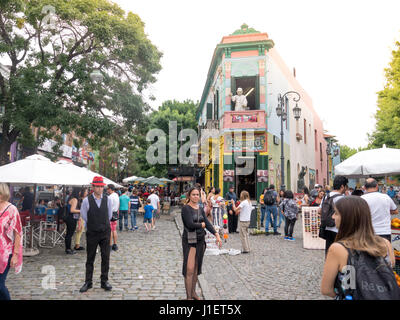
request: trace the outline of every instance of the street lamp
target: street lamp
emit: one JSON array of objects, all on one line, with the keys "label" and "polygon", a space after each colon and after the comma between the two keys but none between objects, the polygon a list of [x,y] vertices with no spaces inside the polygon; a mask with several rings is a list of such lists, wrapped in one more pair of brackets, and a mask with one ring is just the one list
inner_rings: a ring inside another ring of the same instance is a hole
[{"label": "street lamp", "polygon": [[296,121],[300,119],[301,113],[301,109],[297,103],[300,99],[300,94],[294,91],[289,91],[282,95],[278,93],[278,105],[276,109],[277,116],[281,118],[281,189],[285,191],[285,185],[284,180],[285,182],[284,169],[284,139],[283,122],[288,120],[287,115],[288,104],[286,96],[293,94],[297,95],[292,100],[296,102],[296,106],[292,109]]}]

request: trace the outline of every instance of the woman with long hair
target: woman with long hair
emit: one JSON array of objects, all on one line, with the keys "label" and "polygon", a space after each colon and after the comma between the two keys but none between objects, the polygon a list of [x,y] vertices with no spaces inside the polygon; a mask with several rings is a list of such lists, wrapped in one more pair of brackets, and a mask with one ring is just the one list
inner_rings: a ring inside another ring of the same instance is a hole
[{"label": "woman with long hair", "polygon": [[[84,247],[80,246],[80,240],[85,227],[84,225],[84,221],[81,216],[78,220],[77,223],[75,239],[75,245],[74,250],[80,251],[85,249]],[[84,198],[86,198],[88,195],[88,189],[86,188],[82,188],[79,194],[78,204],[77,209],[80,209],[82,203]]]},{"label": "woman with long hair", "polygon": [[250,248],[248,232],[249,227],[250,223],[251,213],[253,208],[250,200],[250,196],[247,191],[243,190],[240,195],[240,206],[236,207],[235,203],[232,199],[231,201],[234,211],[239,213],[239,223],[240,237],[242,245],[242,253],[250,253]]},{"label": "woman with long hair", "polygon": [[80,192],[81,191],[79,187],[74,187],[70,196],[68,200],[67,209],[67,217],[65,221],[66,225],[65,248],[66,254],[74,254],[76,253],[71,247],[72,238],[75,232],[78,220],[79,220],[80,216],[79,204]]},{"label": "woman with long hair", "polygon": [[304,195],[303,200],[301,206],[309,206],[310,204],[310,194],[309,189],[305,186],[304,185],[303,190]]},{"label": "woman with long hair", "polygon": [[279,203],[277,204],[278,208],[279,220],[278,224],[278,228],[280,228],[282,221],[285,221],[285,217],[282,210],[281,210],[279,206],[283,201],[285,198],[285,192],[282,188],[279,192]]},{"label": "woman with long hair", "polygon": [[318,195],[310,205],[310,206],[319,207],[322,203],[325,196],[325,192],[322,190],[318,192]]},{"label": "woman with long hair", "polygon": [[[357,272],[364,272],[371,261],[375,266],[372,273],[378,273],[386,271],[390,278],[386,288],[400,299],[400,291],[392,271],[395,261],[393,249],[389,241],[375,234],[373,229],[370,210],[367,202],[359,196],[346,196],[338,200],[335,204],[335,211],[332,216],[338,229],[335,241],[329,248],[324,268],[321,284],[321,293],[327,296],[339,298],[345,295],[342,291],[339,279],[344,276],[347,267],[352,265],[352,259],[363,259],[363,265],[364,269],[358,269]],[[374,288],[376,295],[373,299],[381,299],[385,297],[385,293],[380,292]],[[363,286],[356,286],[356,294],[359,295]],[[368,283],[368,287],[373,286],[373,283]],[[364,299],[356,296],[356,299]],[[362,277],[358,274],[357,278]]]},{"label": "woman with long hair", "polygon": [[220,237],[206,217],[203,209],[199,207],[200,191],[194,187],[188,191],[188,202],[182,208],[181,214],[184,227],[184,230],[182,235],[183,261],[183,266],[182,273],[185,279],[185,285],[187,297],[188,300],[200,300],[200,298],[196,295],[195,290],[198,277],[201,273],[204,254],[206,249],[205,234],[205,228],[216,237],[216,242],[220,248],[222,244]]}]

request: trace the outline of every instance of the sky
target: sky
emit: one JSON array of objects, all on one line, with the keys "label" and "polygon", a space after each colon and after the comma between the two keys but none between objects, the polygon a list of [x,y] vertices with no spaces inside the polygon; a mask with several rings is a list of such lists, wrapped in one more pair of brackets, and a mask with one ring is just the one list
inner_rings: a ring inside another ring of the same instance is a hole
[{"label": "sky", "polygon": [[388,67],[396,41],[400,41],[400,0],[266,0],[260,1],[248,0],[244,1],[206,0],[171,0],[167,1],[155,0],[138,1],[128,0],[113,0],[125,10],[137,13],[145,24],[145,32],[154,45],[163,53],[161,64],[163,69],[157,76],[157,82],[148,89],[157,99],[149,104],[156,109],[163,101],[171,99],[183,100],[187,99],[200,100],[215,47],[221,41],[223,36],[230,35],[244,23],[261,32],[266,32],[275,44],[275,48],[290,69],[296,68],[296,78],[312,99],[314,108],[322,119],[325,129],[337,138],[340,144],[344,144],[354,148],[367,146],[368,142],[367,134],[372,133],[375,127],[374,115],[377,109],[377,92],[383,89],[385,82],[384,69]]}]

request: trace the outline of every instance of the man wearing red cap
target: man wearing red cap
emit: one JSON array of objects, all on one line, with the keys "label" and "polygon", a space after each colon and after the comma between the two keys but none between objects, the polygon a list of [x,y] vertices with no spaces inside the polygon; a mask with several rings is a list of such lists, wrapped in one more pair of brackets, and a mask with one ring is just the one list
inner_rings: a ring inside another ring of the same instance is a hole
[{"label": "man wearing red cap", "polygon": [[85,292],[92,287],[92,279],[97,246],[100,246],[101,252],[101,287],[107,291],[113,289],[108,280],[110,249],[110,233],[111,235],[110,221],[112,217],[112,201],[108,196],[103,194],[105,184],[102,177],[94,177],[92,184],[94,192],[83,200],[80,211],[81,216],[87,227],[86,238],[87,236],[87,253],[86,272],[85,283],[80,290],[80,292]]}]

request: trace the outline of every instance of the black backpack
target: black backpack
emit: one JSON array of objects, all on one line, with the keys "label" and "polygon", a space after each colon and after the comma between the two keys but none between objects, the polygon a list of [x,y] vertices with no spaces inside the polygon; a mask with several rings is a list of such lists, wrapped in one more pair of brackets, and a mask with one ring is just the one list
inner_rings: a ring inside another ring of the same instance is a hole
[{"label": "black backpack", "polygon": [[348,285],[345,288],[341,287],[341,296],[350,295],[352,296],[353,300],[400,300],[400,289],[397,283],[392,269],[383,257],[375,257],[361,251],[347,249],[348,253],[348,265],[355,268],[351,269],[349,274],[353,276],[346,277],[346,280],[355,278],[355,283],[352,284],[347,282]]},{"label": "black backpack", "polygon": [[321,208],[321,228],[330,227],[335,227],[335,222],[332,216],[334,212],[333,200],[335,197],[342,196],[341,194],[336,194],[332,196],[328,196],[323,202]]},{"label": "black backpack", "polygon": [[267,205],[273,205],[275,202],[276,198],[274,197],[273,190],[268,190],[264,195],[264,204]]}]

